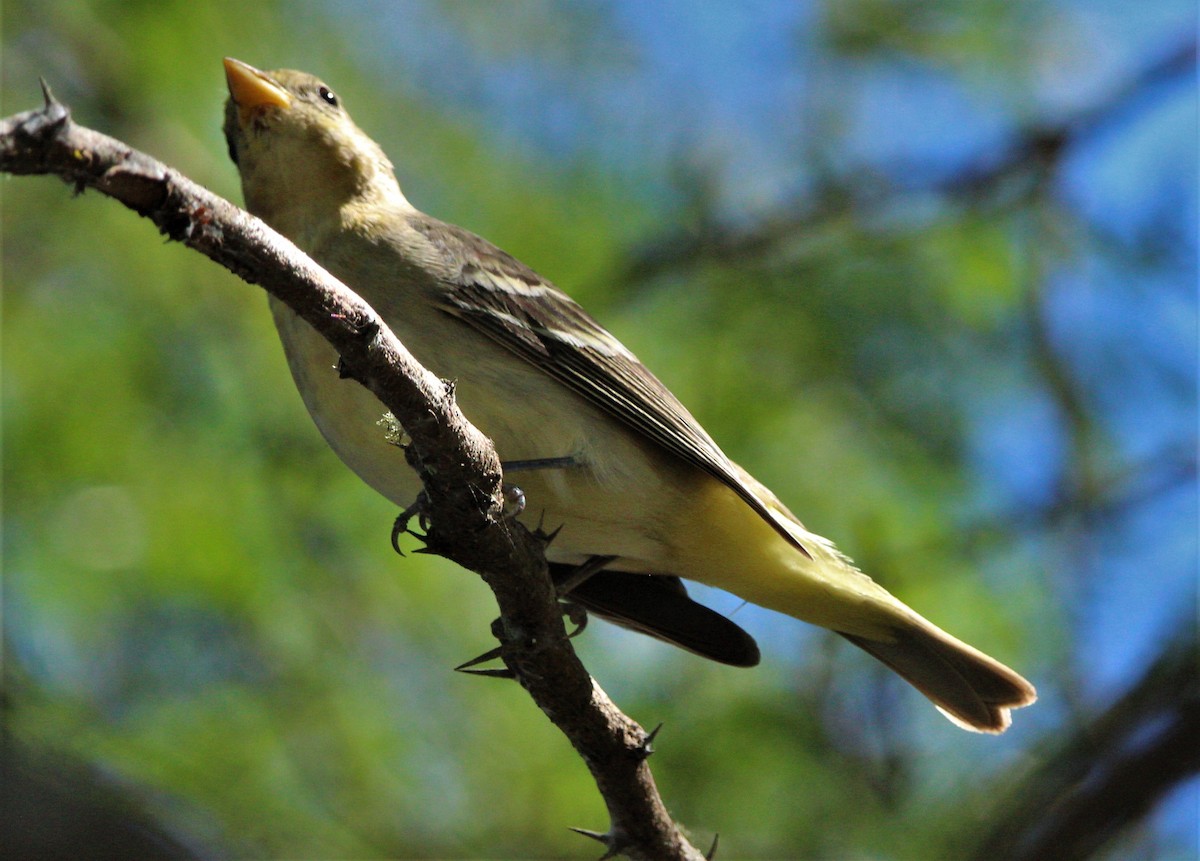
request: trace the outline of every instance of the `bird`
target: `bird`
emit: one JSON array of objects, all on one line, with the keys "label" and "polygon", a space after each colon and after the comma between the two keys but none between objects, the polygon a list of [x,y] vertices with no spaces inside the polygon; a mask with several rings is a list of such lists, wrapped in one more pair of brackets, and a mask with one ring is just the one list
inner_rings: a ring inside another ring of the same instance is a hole
[{"label": "bird", "polygon": [[[382,148],[357,126],[338,94],[315,76],[295,70],[264,71],[229,57],[223,62],[229,92],[222,129],[240,177],[245,206],[367,301],[422,364],[451,382],[463,414],[494,442],[507,478],[517,474],[528,505],[521,518],[535,516],[558,531],[545,548],[551,572],[560,582],[586,570],[566,597],[605,618],[728,665],[753,666],[761,660],[757,642],[732,620],[689,598],[684,580],[715,586],[750,602],[836,632],[899,674],[960,728],[996,734],[1010,726],[1012,710],[1035,702],[1036,689],[1017,672],[932,624],[856,567],[831,541],[810,531],[768,488],[731,460],[669,389],[622,343],[557,286],[511,255],[475,234],[421,212],[408,201]],[[336,352],[314,329],[274,297],[270,307],[294,382],[315,424],[338,457],[374,490],[404,508],[421,492],[420,478],[378,426],[383,407],[365,387],[338,377]]]}]

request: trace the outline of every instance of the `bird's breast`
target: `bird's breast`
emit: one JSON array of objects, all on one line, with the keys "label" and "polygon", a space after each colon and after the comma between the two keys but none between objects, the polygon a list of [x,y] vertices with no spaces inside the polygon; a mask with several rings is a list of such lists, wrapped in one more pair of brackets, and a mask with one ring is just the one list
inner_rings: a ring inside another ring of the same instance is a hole
[{"label": "bird's breast", "polygon": [[[436,374],[454,382],[457,401],[467,418],[493,441],[504,464],[570,457],[573,465],[506,471],[505,482],[521,487],[527,502],[522,522],[551,531],[562,527],[547,553],[553,561],[581,562],[593,555],[619,555],[628,571],[665,572],[671,553],[663,537],[670,533],[670,517],[682,508],[692,471],[532,365],[436,309],[416,303],[403,314],[377,307],[415,358]],[[401,508],[412,504],[422,486],[399,448],[389,442],[380,421],[387,409],[358,382],[338,376],[336,352],[313,328],[280,302],[272,300],[272,309],[291,372],[312,419],[339,458],[373,488]]]}]

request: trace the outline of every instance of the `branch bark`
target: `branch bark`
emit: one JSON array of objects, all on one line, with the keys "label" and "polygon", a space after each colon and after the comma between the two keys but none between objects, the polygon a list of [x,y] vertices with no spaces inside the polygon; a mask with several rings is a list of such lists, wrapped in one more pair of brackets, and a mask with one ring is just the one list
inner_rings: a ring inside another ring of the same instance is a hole
[{"label": "branch bark", "polygon": [[566,735],[591,771],[612,820],[605,834],[584,832],[605,842],[609,857],[620,853],[634,859],[698,859],[705,857],[686,840],[663,805],[647,763],[650,737],[637,723],[623,714],[587,673],[569,644],[539,539],[503,514],[500,462],[490,441],[469,423],[456,406],[452,387],[423,368],[396,338],[380,317],[360,298],[261,221],[161,163],[119,141],[73,123],[69,111],[45,89],[45,107],[0,120],[0,171],[20,175],[57,175],[79,192],[92,187],[150,219],[164,235],[206,255],[249,283],[256,283],[294,309],[337,349],[350,375],[369,389],[396,416],[410,438],[409,459],[421,476],[428,498],[428,548],[479,574],[494,592],[501,614],[492,629],[500,642],[502,659],[549,719]]},{"label": "branch bark", "polygon": [[1200,771],[1200,676],[1197,672],[1197,641],[1194,625],[1189,621],[1181,634],[1169,642],[1141,678],[1123,697],[1064,741],[1059,739],[1041,755],[1038,767],[1018,783],[996,810],[989,831],[966,857],[981,861],[1001,858],[1017,861],[1051,858],[1076,861],[1093,857],[1146,815],[1169,792]]},{"label": "branch bark", "polygon": [[[773,212],[764,213],[745,229],[724,223],[711,212],[703,212],[698,229],[658,236],[631,254],[631,264],[611,277],[615,282],[632,286],[668,272],[686,272],[713,262],[728,265],[764,259],[820,227],[848,214],[872,212],[884,205],[893,206],[900,195],[937,195],[951,200],[974,201],[994,194],[1015,176],[1030,174],[1037,180],[1055,167],[1069,147],[1104,130],[1113,121],[1119,119],[1148,92],[1162,84],[1194,75],[1198,42],[1188,39],[1111,91],[1105,98],[1058,122],[1022,129],[1004,149],[948,176],[919,164],[896,164],[885,173],[864,164],[837,177],[823,178],[817,188],[806,190],[802,198],[782,204]],[[915,183],[900,178],[911,175],[926,178]],[[863,177],[874,177],[876,181],[864,181]]]}]

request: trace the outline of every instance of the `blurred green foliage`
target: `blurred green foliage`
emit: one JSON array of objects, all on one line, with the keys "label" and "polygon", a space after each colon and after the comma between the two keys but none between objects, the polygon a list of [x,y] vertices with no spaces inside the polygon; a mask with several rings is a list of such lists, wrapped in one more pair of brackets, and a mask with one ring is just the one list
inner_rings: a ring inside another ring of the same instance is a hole
[{"label": "blurred green foliage", "polygon": [[[549,78],[586,91],[590,76],[636,75],[640,58],[605,4],[368,4],[8,0],[3,6],[3,114],[35,107],[40,74],[83,123],[131,143],[235,201],[241,199],[220,132],[223,55],[321,73],[389,153],[416,205],[488,236],[572,292],[664,378],[732,455],[767,482],[811,524],[931,618],[1032,675],[1047,697],[1000,740],[963,735],[866,659],[801,626],[746,607],[736,616],[764,641],[765,664],[750,673],[712,665],[596,623],[577,643],[585,662],[623,709],[647,726],[665,722],[653,766],[669,807],[703,845],[719,830],[724,858],[951,858],[985,822],[991,796],[1072,719],[1071,595],[1055,574],[1063,556],[999,513],[972,456],[971,430],[1013,389],[1036,384],[1039,333],[1029,320],[1045,275],[1080,253],[1057,205],[1033,192],[989,205],[968,194],[901,200],[898,211],[853,205],[875,178],[831,188],[848,205],[813,209],[772,243],[637,270],[638,255],[685,223],[684,243],[722,220],[718,205],[690,184],[705,156],[698,140],[692,165],[634,161],[615,170],[603,143],[550,156],[493,131],[484,116],[421,89],[400,61],[366,47],[375,20],[435,22],[471,47],[471,68],[535,57]],[[604,829],[606,814],[583,765],[516,686],[453,675],[448,668],[488,647],[492,598],[474,576],[427,556],[396,557],[387,545],[393,510],[339,463],[317,434],[293,389],[261,295],[108,200],[43,179],[3,179],[4,677],[7,731],[27,744],[74,755],[129,784],[160,823],[220,856],[326,858],[594,857],[566,825]],[[830,3],[808,36],[830,57],[904,57],[974,81],[986,69],[1021,70],[1027,27],[1044,39],[1058,17],[1046,3]],[[1016,119],[1026,116],[1019,77],[1006,85]],[[1056,425],[1046,445],[1067,445],[1068,431]]]}]

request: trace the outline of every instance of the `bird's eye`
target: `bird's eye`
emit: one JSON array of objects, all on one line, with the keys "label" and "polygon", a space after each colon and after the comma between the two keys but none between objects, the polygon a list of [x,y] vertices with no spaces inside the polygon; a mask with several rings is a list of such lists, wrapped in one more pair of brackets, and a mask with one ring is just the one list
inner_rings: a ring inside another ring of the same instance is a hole
[{"label": "bird's eye", "polygon": [[320,86],[318,93],[321,99],[330,105],[336,107],[338,104],[338,98],[327,86]]}]

